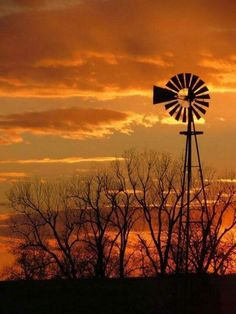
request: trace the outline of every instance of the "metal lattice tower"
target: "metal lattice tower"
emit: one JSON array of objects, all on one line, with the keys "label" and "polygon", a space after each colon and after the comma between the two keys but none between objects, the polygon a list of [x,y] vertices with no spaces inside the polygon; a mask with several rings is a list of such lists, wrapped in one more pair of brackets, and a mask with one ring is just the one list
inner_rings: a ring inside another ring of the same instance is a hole
[{"label": "metal lattice tower", "polygon": [[[190,73],[181,73],[171,78],[167,83],[165,88],[154,86],[153,91],[153,104],[165,103],[165,107],[169,114],[174,117],[177,121],[181,121],[187,124],[187,130],[179,133],[186,136],[184,159],[182,182],[182,195],[180,207],[177,254],[177,272],[182,271],[189,272],[189,258],[190,236],[190,224],[195,222],[191,220],[191,199],[192,177],[192,168],[196,166],[199,170],[200,181],[204,204],[202,210],[207,210],[207,201],[204,186],[204,182],[198,143],[197,136],[204,133],[201,131],[196,131],[194,121],[195,119],[199,120],[206,112],[206,110],[209,106],[209,91],[204,82],[197,76]],[[193,166],[193,150],[195,149],[197,164]]]}]

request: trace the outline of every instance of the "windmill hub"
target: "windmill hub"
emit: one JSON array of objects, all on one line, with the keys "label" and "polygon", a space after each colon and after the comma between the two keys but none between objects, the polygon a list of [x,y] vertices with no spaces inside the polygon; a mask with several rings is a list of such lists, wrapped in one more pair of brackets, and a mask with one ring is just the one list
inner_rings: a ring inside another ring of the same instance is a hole
[{"label": "windmill hub", "polygon": [[189,92],[188,88],[183,88],[185,89],[181,89],[179,92],[177,97],[179,101],[179,104],[184,108],[188,108],[190,104]]}]

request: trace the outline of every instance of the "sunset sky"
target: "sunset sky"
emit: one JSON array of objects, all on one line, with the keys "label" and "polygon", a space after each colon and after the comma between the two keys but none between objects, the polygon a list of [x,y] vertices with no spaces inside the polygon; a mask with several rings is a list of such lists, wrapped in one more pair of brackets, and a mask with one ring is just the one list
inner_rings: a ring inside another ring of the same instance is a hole
[{"label": "sunset sky", "polygon": [[183,72],[191,72],[201,77],[210,89],[211,100],[209,109],[204,120],[196,127],[205,132],[200,141],[201,154],[203,162],[223,172],[227,169],[235,170],[236,146],[236,25],[235,20],[236,4],[235,0],[191,0],[185,1],[125,0],[0,0],[0,166],[1,214],[9,211],[4,195],[12,181],[27,176],[57,177],[86,171],[90,168],[121,155],[123,151],[130,148],[151,149],[170,152],[176,157],[182,154],[185,139],[178,134],[185,126],[177,125],[164,109],[163,105],[152,106],[152,88],[154,84],[164,86],[173,75]]}]

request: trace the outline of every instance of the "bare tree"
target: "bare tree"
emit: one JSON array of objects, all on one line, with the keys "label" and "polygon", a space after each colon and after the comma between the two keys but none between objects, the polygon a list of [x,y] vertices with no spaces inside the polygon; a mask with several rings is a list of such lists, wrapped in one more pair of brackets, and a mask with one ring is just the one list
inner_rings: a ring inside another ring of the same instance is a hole
[{"label": "bare tree", "polygon": [[118,249],[118,269],[119,277],[122,278],[126,276],[135,271],[136,265],[130,265],[133,260],[135,252],[134,247],[131,242],[128,248],[128,242],[130,238],[130,234],[133,229],[134,225],[139,218],[140,214],[138,208],[136,207],[134,194],[131,190],[125,170],[120,161],[117,161],[113,163],[110,175],[105,176],[105,192],[106,196],[109,201],[114,212],[112,216],[112,223],[114,228],[118,230],[118,238],[115,245]]},{"label": "bare tree", "polygon": [[232,263],[232,257],[236,252],[236,241],[234,235],[236,228],[236,188],[234,184],[226,182],[227,183],[213,181],[207,190],[207,197],[208,203],[206,208],[202,206],[202,199],[198,198],[198,207],[199,212],[197,224],[191,226],[191,237],[190,239],[191,243],[190,247],[192,256],[192,263],[193,271],[200,273],[204,272],[224,273],[229,266],[231,260]]},{"label": "bare tree", "polygon": [[[8,196],[15,213],[14,218],[11,223],[11,229],[16,239],[14,250],[16,264],[11,271],[13,278],[37,279],[58,277],[74,279],[82,277],[107,277],[118,276],[122,278],[130,275],[153,276],[180,271],[178,256],[185,266],[184,243],[179,241],[180,225],[180,218],[185,222],[186,216],[181,174],[182,170],[179,162],[175,161],[167,154],[159,154],[151,151],[140,153],[129,151],[124,154],[124,162],[117,161],[107,170],[88,177],[77,177],[66,182],[50,183],[35,180],[16,183],[10,191]],[[217,274],[225,273],[234,267],[236,248],[235,232],[236,226],[236,186],[232,183],[213,179],[208,181],[205,187],[207,206],[198,180],[193,177],[191,196],[191,213],[189,259],[188,257],[189,271],[199,273],[213,272]]]},{"label": "bare tree", "polygon": [[45,183],[37,180],[35,181],[21,182],[14,185],[10,191],[8,196],[12,207],[17,214],[12,221],[11,227],[12,231],[19,239],[21,249],[27,252],[33,250],[38,250],[38,254],[45,253],[50,258],[50,263],[53,261],[62,277],[69,278],[78,278],[78,255],[80,239],[80,234],[83,223],[83,219],[84,215],[83,211],[75,210],[72,205],[70,200],[67,196],[67,184],[64,182],[60,184],[55,184]]},{"label": "bare tree", "polygon": [[133,191],[135,197],[138,204],[143,211],[144,218],[148,229],[148,234],[138,236],[154,269],[157,274],[164,274],[170,270],[172,266],[171,259],[171,250],[173,245],[176,245],[176,231],[179,214],[179,208],[178,204],[181,197],[181,186],[179,180],[179,176],[177,164],[173,161],[169,155],[162,154],[158,154],[154,152],[147,152],[137,155],[134,151],[129,151],[125,156],[128,175]]},{"label": "bare tree", "polygon": [[110,275],[112,271],[112,262],[111,264],[112,255],[115,243],[119,235],[119,231],[114,230],[112,223],[112,218],[114,214],[114,207],[108,201],[105,188],[105,183],[107,179],[105,174],[98,174],[84,180],[76,180],[73,185],[73,190],[72,195],[78,207],[84,209],[85,215],[85,223],[83,227],[83,242],[85,243],[89,258],[88,262],[93,268],[95,277],[103,278]]},{"label": "bare tree", "polygon": [[27,244],[22,242],[15,248],[14,246],[10,252],[16,257],[14,264],[5,268],[3,272],[3,277],[9,280],[40,280],[52,278],[56,276],[56,269],[52,266],[54,265],[53,261],[48,254],[44,251],[37,248],[28,248]]}]

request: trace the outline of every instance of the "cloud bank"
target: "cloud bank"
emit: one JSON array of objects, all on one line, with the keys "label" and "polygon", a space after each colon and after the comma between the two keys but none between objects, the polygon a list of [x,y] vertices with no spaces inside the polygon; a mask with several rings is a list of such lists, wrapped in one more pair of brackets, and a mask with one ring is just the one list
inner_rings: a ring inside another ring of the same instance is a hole
[{"label": "cloud bank", "polygon": [[209,85],[219,88],[227,88],[236,89],[236,79],[231,67],[235,68],[235,53],[236,37],[235,18],[236,2],[232,0],[226,2],[222,0],[177,1],[172,0],[164,2],[151,0],[125,0],[115,1],[95,0],[65,1],[39,0],[35,1],[25,0],[13,0],[1,5],[5,12],[0,18],[0,95],[41,95],[81,95],[85,93],[92,95],[98,92],[106,93],[112,91],[121,92],[132,90],[142,92],[150,89],[153,83],[164,82],[171,76],[179,72],[186,71],[194,72],[205,79]]},{"label": "cloud bank", "polygon": [[125,134],[131,134],[136,126],[151,127],[157,123],[160,119],[155,115],[149,115],[127,112],[122,112],[106,109],[84,108],[71,107],[38,112],[29,112],[0,116],[0,143],[5,144],[18,143],[23,142],[23,135],[29,133],[38,136],[56,136],[67,139],[78,140],[93,138],[101,138],[108,137],[117,132]]}]

